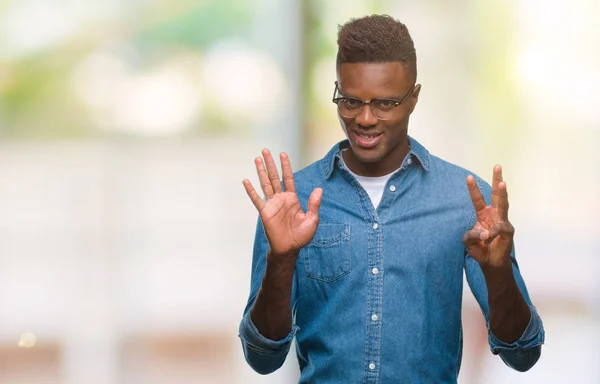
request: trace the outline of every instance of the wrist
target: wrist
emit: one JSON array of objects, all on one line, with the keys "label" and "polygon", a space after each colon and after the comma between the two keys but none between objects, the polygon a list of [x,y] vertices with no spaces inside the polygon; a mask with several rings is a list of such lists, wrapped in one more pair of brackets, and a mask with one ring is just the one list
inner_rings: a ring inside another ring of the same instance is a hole
[{"label": "wrist", "polygon": [[278,253],[268,250],[266,258],[267,266],[270,266],[279,268],[294,267],[296,263],[297,259],[300,253],[296,251],[290,251],[282,253]]},{"label": "wrist", "polygon": [[506,296],[512,296],[518,292],[519,290],[514,277],[511,263],[507,263],[499,266],[485,265],[481,266],[488,292],[488,301],[491,303]]},{"label": "wrist", "polygon": [[481,269],[485,277],[494,277],[499,276],[497,277],[512,275],[512,263],[510,258],[500,263],[490,264],[492,263],[480,263]]}]

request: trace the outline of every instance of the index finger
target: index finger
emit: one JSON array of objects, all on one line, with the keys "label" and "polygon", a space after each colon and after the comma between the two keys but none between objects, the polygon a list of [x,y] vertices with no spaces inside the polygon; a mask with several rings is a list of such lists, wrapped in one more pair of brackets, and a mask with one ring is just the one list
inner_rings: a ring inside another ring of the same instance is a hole
[{"label": "index finger", "polygon": [[477,213],[478,212],[486,208],[486,204],[482,194],[481,193],[473,176],[469,175],[466,180],[469,192],[474,207]]},{"label": "index finger", "polygon": [[280,158],[282,169],[282,175],[284,187],[286,191],[296,192],[295,187],[294,179],[290,161],[288,155],[284,152],[280,154]]}]

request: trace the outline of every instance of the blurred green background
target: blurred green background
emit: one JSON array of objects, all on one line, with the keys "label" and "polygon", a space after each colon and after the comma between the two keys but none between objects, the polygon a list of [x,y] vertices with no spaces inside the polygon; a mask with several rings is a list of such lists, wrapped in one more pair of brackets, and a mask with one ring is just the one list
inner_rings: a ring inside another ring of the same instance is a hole
[{"label": "blurred green background", "polygon": [[515,226],[519,262],[532,297],[546,325],[547,341],[541,361],[527,374],[512,372],[488,351],[482,316],[468,289],[464,300],[465,352],[459,383],[598,383],[598,319],[598,215],[600,211],[600,108],[600,29],[596,20],[600,7],[598,0],[558,1],[453,1],[227,0],[106,0],[94,3],[81,0],[0,0],[0,309],[0,383],[114,383],[289,383],[299,375],[293,352],[280,372],[263,378],[245,365],[236,330],[247,298],[256,214],[241,185],[242,178],[256,179],[252,161],[264,147],[289,153],[296,170],[320,158],[343,136],[331,98],[335,73],[337,27],[353,17],[385,12],[406,23],[415,41],[422,92],[408,131],[433,153],[489,179],[494,163],[502,164],[510,193],[511,219]]}]

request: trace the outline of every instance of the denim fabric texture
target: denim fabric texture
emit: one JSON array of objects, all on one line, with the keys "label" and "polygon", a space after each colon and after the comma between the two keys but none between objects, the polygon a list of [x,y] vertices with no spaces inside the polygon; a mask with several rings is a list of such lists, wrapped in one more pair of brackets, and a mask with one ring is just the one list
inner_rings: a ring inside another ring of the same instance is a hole
[{"label": "denim fabric texture", "polygon": [[[250,319],[249,312],[256,297],[264,274],[268,245],[260,219],[257,226],[253,254],[250,296],[238,331],[247,362],[258,372],[265,374],[278,369],[284,361],[294,337],[301,372],[300,383],[456,383],[462,355],[461,309],[464,275],[488,322],[487,288],[479,264],[469,256],[462,242],[462,236],[477,220],[465,181],[469,171],[433,156],[411,136],[411,149],[397,172],[389,179],[379,206],[375,209],[369,197],[340,159],[341,150],[348,147],[348,141],[340,142],[322,159],[295,173],[295,183],[301,205],[306,211],[309,194],[318,186],[325,191],[319,213],[320,222],[312,242],[300,251],[296,266],[292,295],[293,329],[284,340],[268,340],[260,334]],[[510,344],[504,343],[489,332],[490,349],[514,369],[525,370],[535,363],[544,340],[543,324],[528,295],[513,249],[512,260],[515,279],[531,309],[531,320],[520,339]],[[491,186],[474,174],[488,205],[491,198]]]}]

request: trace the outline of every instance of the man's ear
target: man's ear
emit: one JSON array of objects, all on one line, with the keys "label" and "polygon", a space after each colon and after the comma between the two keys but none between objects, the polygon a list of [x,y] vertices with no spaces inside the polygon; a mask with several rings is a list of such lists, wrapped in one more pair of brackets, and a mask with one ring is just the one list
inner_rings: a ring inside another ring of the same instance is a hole
[{"label": "man's ear", "polygon": [[412,114],[418,102],[418,100],[421,88],[421,84],[416,84],[412,93],[410,97],[411,102],[411,106],[409,112],[409,114]]}]

